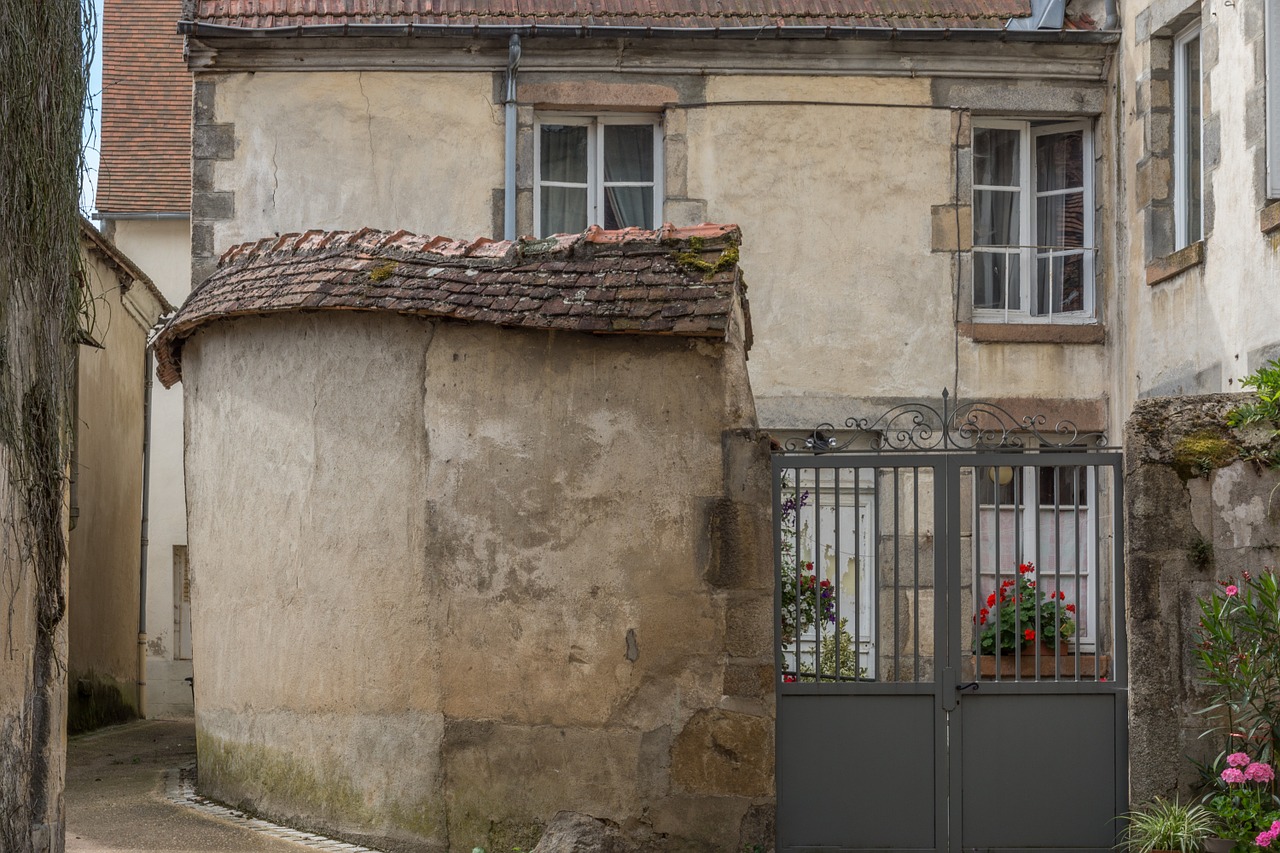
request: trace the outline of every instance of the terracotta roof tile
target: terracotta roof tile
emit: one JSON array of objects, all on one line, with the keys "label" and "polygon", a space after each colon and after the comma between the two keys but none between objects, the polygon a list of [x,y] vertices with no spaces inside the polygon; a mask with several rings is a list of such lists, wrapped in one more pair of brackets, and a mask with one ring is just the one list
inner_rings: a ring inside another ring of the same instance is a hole
[{"label": "terracotta roof tile", "polygon": [[188,212],[190,208],[192,78],[184,58],[184,38],[175,32],[175,23],[182,11],[182,0],[106,0],[103,12],[103,80],[100,161],[95,207],[102,213]]},{"label": "terracotta roof tile", "polygon": [[699,30],[746,28],[779,29],[813,27],[915,28],[919,27],[998,28],[1009,18],[1030,15],[1030,0],[715,0],[468,0],[368,0],[358,3],[329,0],[188,0],[183,20],[189,24],[255,30],[313,27],[502,26],[628,28]]},{"label": "terracotta roof tile", "polygon": [[195,290],[156,339],[157,375],[167,387],[180,380],[182,343],[202,326],[223,318],[311,310],[365,310],[483,322],[503,326],[599,333],[655,334],[723,338],[739,299],[747,323],[743,335],[750,346],[749,312],[737,263],[738,227],[730,225],[701,225],[683,229],[666,226],[656,232],[632,228],[607,232],[595,227],[576,235],[559,235],[541,240],[497,241],[482,239],[469,242],[368,229],[350,232],[288,234],[234,246],[221,255],[217,271]]}]

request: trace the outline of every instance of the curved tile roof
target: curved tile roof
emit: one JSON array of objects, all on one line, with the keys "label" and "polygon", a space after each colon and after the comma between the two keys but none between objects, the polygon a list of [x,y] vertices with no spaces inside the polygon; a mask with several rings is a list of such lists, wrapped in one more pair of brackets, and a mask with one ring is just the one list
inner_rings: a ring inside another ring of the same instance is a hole
[{"label": "curved tile roof", "polygon": [[602,230],[594,226],[581,234],[559,235],[541,240],[496,241],[485,239],[470,241],[373,230],[287,234],[233,247],[220,258],[217,271],[196,289],[155,340],[157,374],[167,388],[180,380],[183,341],[209,322],[232,317],[317,310],[361,310],[438,317],[516,327],[608,334],[677,335],[725,339],[735,304],[741,303],[746,321],[745,336],[750,347],[750,319],[736,256],[741,234],[736,225],[703,225],[684,228]]},{"label": "curved tile roof", "polygon": [[1030,0],[397,0],[395,0],[188,0],[184,23],[257,31],[301,27],[369,27],[373,26],[468,27],[495,26],[620,28],[691,31],[749,28],[773,30],[870,27],[905,28],[1001,28],[1009,18],[1030,16]]}]

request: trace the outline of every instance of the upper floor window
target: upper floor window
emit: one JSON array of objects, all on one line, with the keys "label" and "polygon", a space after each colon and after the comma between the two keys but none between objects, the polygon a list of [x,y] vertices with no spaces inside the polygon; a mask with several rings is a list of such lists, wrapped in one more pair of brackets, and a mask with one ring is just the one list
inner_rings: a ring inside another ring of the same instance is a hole
[{"label": "upper floor window", "polygon": [[662,207],[660,118],[646,115],[603,115],[591,116],[546,114],[539,116],[536,125],[534,198],[536,235],[580,232],[594,224],[610,230],[634,226],[650,229],[657,227]]},{"label": "upper floor window", "polygon": [[1177,36],[1174,41],[1174,110],[1175,248],[1182,248],[1200,240],[1203,236],[1202,213],[1202,127],[1200,27],[1197,23]]},{"label": "upper floor window", "polygon": [[1090,322],[1094,317],[1093,172],[1092,142],[1089,121],[1039,121],[974,118],[973,139],[973,276],[974,320],[990,322]]}]

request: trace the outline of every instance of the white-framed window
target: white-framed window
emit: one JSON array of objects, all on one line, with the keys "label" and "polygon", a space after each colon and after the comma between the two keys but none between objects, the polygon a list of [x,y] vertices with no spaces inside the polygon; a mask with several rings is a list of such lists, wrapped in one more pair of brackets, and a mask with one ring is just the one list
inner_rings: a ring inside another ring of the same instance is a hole
[{"label": "white-framed window", "polygon": [[979,533],[975,546],[979,599],[997,591],[1001,583],[1017,577],[1019,564],[1034,564],[1037,586],[1051,597],[1060,591],[1077,625],[1076,641],[1091,649],[1096,640],[1097,578],[1095,543],[1097,535],[1095,509],[1097,490],[1095,469],[1088,466],[1027,466],[975,467],[975,480]]},{"label": "white-framed window", "polygon": [[1086,323],[1095,319],[1092,126],[1089,120],[1024,120],[977,118],[973,119],[973,318],[977,322]]},{"label": "white-framed window", "polygon": [[1266,116],[1267,194],[1268,199],[1280,199],[1280,0],[1264,0]]},{"label": "white-framed window", "polygon": [[649,114],[609,114],[595,115],[542,113],[535,120],[534,232],[539,236],[581,232],[591,225],[612,229],[634,226],[652,229],[658,227],[662,213],[662,140],[660,116]]},{"label": "white-framed window", "polygon": [[1200,24],[1196,23],[1175,37],[1173,46],[1174,144],[1174,180],[1175,250],[1199,241],[1203,235],[1202,212],[1202,140],[1201,51]]}]

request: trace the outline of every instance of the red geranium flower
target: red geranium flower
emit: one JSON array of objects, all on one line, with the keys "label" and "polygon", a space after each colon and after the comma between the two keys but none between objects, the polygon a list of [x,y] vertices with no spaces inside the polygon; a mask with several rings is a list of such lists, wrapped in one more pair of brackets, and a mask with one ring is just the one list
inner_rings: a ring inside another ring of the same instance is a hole
[{"label": "red geranium flower", "polygon": [[1074,604],[1067,604],[1064,609],[1068,612],[1074,613],[1076,609]]},{"label": "red geranium flower", "polygon": [[996,599],[995,593],[991,593],[987,599],[987,604],[989,608],[995,605]]},{"label": "red geranium flower", "polygon": [[1027,641],[1033,641],[1036,636],[1035,630],[1029,628],[1024,631],[1024,639]]}]

